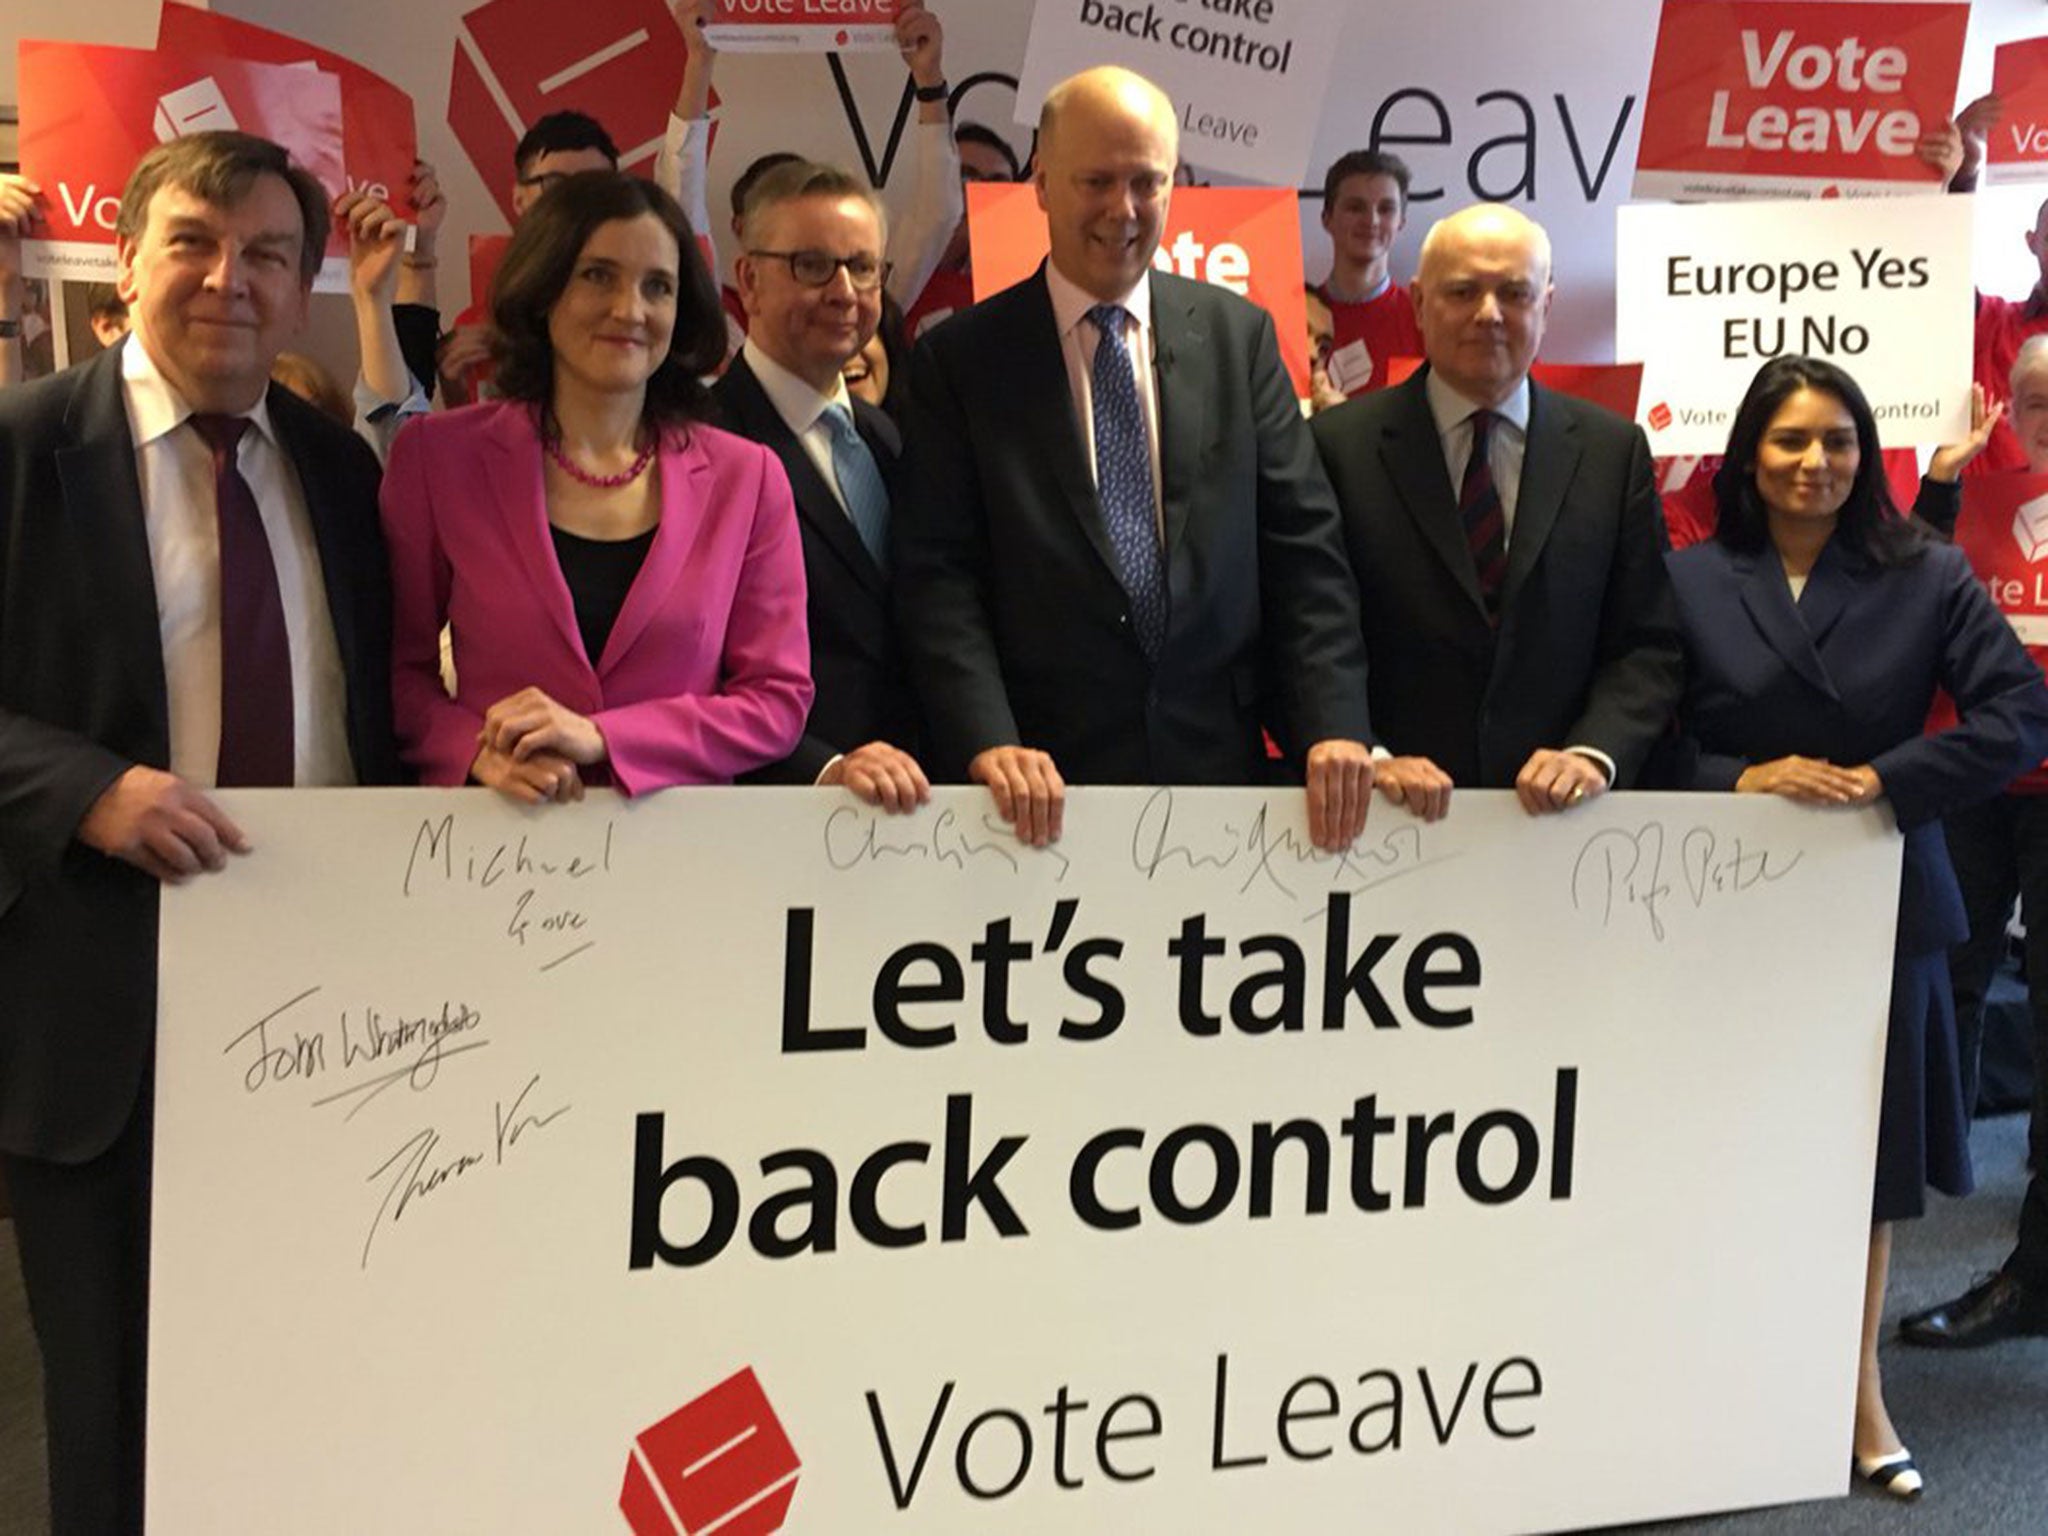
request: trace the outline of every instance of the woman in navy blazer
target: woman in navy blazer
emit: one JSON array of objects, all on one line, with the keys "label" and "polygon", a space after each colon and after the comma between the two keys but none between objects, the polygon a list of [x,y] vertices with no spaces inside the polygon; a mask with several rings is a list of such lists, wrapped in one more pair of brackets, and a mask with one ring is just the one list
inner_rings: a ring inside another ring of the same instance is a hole
[{"label": "woman in navy blazer", "polygon": [[[1716,486],[1719,520],[1715,537],[1668,558],[1689,654],[1679,777],[1692,788],[1774,793],[1814,806],[1888,802],[1905,840],[1855,1427],[1854,1466],[1862,1478],[1899,1497],[1916,1497],[1922,1484],[1884,1406],[1876,1349],[1893,1220],[1920,1215],[1928,1183],[1953,1195],[1969,1192],[1971,1176],[1945,953],[1964,934],[1964,915],[1938,819],[1960,805],[1991,795],[2048,749],[2048,688],[1958,553],[1897,514],[1886,489],[1873,415],[1858,385],[1838,367],[1796,356],[1765,364],[1737,412]],[[1922,731],[1937,687],[1956,701],[1961,723],[1932,737]]]},{"label": "woman in navy blazer", "polygon": [[[722,312],[679,207],[658,187],[601,171],[555,185],[521,219],[492,288],[500,401],[417,421],[398,436],[382,486],[394,590],[394,716],[402,751],[426,784],[483,783],[524,802],[579,797],[586,783],[611,783],[629,795],[678,783],[717,783],[786,756],[798,741],[811,699],[801,546],[785,472],[769,450],[704,425],[700,373],[716,366],[724,347]],[[440,636],[450,628],[456,691],[443,689]]]}]

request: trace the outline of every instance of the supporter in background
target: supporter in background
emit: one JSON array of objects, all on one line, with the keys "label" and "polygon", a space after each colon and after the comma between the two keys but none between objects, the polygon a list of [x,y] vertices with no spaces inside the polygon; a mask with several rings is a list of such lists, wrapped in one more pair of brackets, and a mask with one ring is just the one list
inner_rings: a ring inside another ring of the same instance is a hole
[{"label": "supporter in background", "polygon": [[[2048,763],[2021,774],[1999,797],[1950,813],[1945,822],[1947,845],[1961,888],[1970,933],[1949,955],[1965,1108],[1974,1106],[1988,981],[2005,947],[2007,925],[2016,896],[2025,932],[2024,959],[2036,1066],[2029,1153],[2032,1175],[2022,1204],[2017,1245],[2003,1267],[1962,1294],[1904,1319],[1899,1333],[1909,1343],[1939,1347],[1974,1347],[2017,1335],[2048,1332]],[[2048,472],[2048,336],[2035,335],[2019,347],[2010,382],[2014,434],[2033,474]],[[2036,665],[2048,665],[2048,646],[2028,646]]]},{"label": "supporter in background", "polygon": [[17,174],[0,172],[0,387],[18,383],[27,377],[24,326],[28,305],[22,269],[21,241],[32,236],[39,218],[40,187]]},{"label": "supporter in background", "polygon": [[[2048,688],[1960,554],[1896,513],[1884,484],[1875,421],[1859,386],[1836,366],[1790,356],[1764,365],[1736,413],[1716,484],[1720,502],[1715,537],[1669,559],[1688,653],[1677,783],[1686,788],[1773,794],[1818,807],[1887,803],[1905,839],[1854,1423],[1853,1464],[1859,1478],[1899,1498],[1917,1498],[1923,1482],[1886,1409],[1877,1347],[1894,1221],[1921,1215],[1927,1186],[1966,1195],[1972,1183],[1945,952],[1965,935],[1963,905],[1941,836],[1940,818],[1990,794],[2048,750]],[[1931,737],[1923,730],[1938,687],[1953,695],[1961,722]]]},{"label": "supporter in background", "polygon": [[851,397],[842,370],[873,337],[880,319],[886,222],[877,199],[858,178],[836,168],[796,161],[762,177],[748,205],[737,272],[750,316],[749,338],[713,391],[722,424],[772,449],[789,475],[802,536],[815,699],[803,739],[793,755],[763,776],[773,782],[843,784],[865,800],[900,812],[925,800],[929,783],[916,758],[921,730],[891,619],[888,549],[891,491],[901,439],[886,415]]},{"label": "supporter in background", "polygon": [[1405,225],[1410,178],[1408,165],[1392,153],[1358,150],[1339,157],[1325,173],[1321,224],[1331,237],[1332,257],[1329,275],[1316,290],[1332,317],[1332,347],[1327,369],[1333,386],[1343,395],[1354,396],[1387,385],[1389,363],[1396,357],[1422,357],[1422,339],[1410,291],[1392,282],[1390,264],[1394,244]]},{"label": "supporter in background", "polygon": [[[393,705],[401,750],[426,784],[482,783],[522,802],[578,798],[587,783],[608,783],[631,795],[674,784],[721,782],[784,757],[796,746],[810,701],[802,560],[786,477],[770,452],[705,425],[701,375],[718,365],[724,340],[716,295],[679,206],[654,184],[605,171],[568,177],[530,208],[514,233],[491,294],[501,399],[482,409],[419,418],[394,443],[383,499],[394,588]],[[457,692],[443,692],[440,635],[450,627]]]},{"label": "supporter in background", "polygon": [[1013,150],[997,132],[983,125],[967,121],[953,131],[963,192],[961,214],[937,267],[909,305],[904,324],[907,339],[914,342],[924,331],[974,302],[969,226],[965,206],[965,188],[975,183],[1014,183],[1023,177]]},{"label": "supporter in background", "polygon": [[[919,0],[897,0],[894,23],[899,50],[909,71],[917,108],[909,135],[908,196],[891,220],[887,293],[906,306],[915,299],[936,267],[962,217],[959,159],[954,148],[943,60],[943,30],[937,16]],[[712,0],[682,0],[673,8],[687,54],[685,73],[657,167],[656,180],[675,192],[693,226],[711,236],[707,186],[711,127],[708,111],[716,53],[704,31],[713,16]],[[732,323],[731,348],[736,349],[746,326],[745,307],[731,283],[735,253],[713,251],[708,260],[721,285],[727,314]],[[733,184],[730,228],[737,238],[745,211],[746,190],[768,170],[799,156],[779,151],[757,158]]]},{"label": "supporter in background", "polygon": [[109,283],[93,283],[88,286],[86,302],[89,326],[96,342],[103,349],[113,346],[128,333],[130,325],[128,306],[121,298],[117,286]]}]

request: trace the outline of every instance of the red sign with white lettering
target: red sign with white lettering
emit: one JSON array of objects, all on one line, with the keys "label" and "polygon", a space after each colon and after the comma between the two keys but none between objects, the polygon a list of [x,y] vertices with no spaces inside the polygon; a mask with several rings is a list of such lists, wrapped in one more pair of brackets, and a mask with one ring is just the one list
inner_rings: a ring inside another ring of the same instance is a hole
[{"label": "red sign with white lettering", "polygon": [[28,275],[102,281],[115,278],[115,226],[120,193],[140,157],[161,142],[202,130],[238,128],[281,144],[336,196],[345,187],[340,81],[323,71],[255,63],[210,53],[26,41],[18,45],[21,173],[43,187],[45,223],[41,238],[23,243]]},{"label": "red sign with white lettering", "polygon": [[1987,139],[1987,180],[1993,183],[2048,180],[2048,36],[1999,46],[1994,52],[1993,91],[2001,100],[2002,112]]},{"label": "red sign with white lettering", "polygon": [[[1954,542],[1968,557],[1971,567],[2036,663],[2048,671],[2048,474],[2008,472],[1964,477],[1962,507],[1954,532]],[[2048,764],[2043,764],[2018,778],[2011,787],[2032,793],[2048,792]],[[1953,704],[1943,695],[1928,723],[1936,731],[1955,722]]]},{"label": "red sign with white lettering", "polygon": [[[173,0],[162,7],[157,46],[167,51],[226,55],[258,63],[315,68],[335,76],[340,85],[344,171],[348,190],[362,189],[409,216],[408,184],[418,150],[413,102],[404,91],[354,61],[285,34]],[[346,233],[338,231],[329,253],[346,255]]]},{"label": "red sign with white lettering", "polygon": [[1872,3],[1840,0],[1665,0],[1644,111],[1633,195],[1696,201],[1751,197],[1870,195],[1934,191],[1941,174],[1916,153],[1921,136],[1939,128],[1953,110],[1969,13],[1967,4]]},{"label": "red sign with white lettering", "polygon": [[[1296,192],[1287,189],[1185,187],[1174,190],[1154,265],[1157,269],[1223,286],[1267,310],[1274,318],[1281,357],[1299,397],[1309,393],[1309,346]],[[971,263],[976,299],[985,298],[1031,275],[1049,251],[1046,225],[1032,185],[977,183],[967,186]]]}]

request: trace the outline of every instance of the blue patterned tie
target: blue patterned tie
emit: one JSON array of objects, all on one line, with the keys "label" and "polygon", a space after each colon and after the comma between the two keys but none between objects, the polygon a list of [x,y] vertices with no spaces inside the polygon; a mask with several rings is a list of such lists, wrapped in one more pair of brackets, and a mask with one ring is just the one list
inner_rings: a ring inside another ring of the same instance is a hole
[{"label": "blue patterned tie", "polygon": [[838,487],[850,518],[863,543],[880,568],[887,570],[887,546],[890,505],[887,490],[870,449],[858,433],[848,407],[834,403],[822,414],[831,436],[832,463]]},{"label": "blue patterned tie", "polygon": [[1150,449],[1124,335],[1125,310],[1119,305],[1100,304],[1087,313],[1100,335],[1093,362],[1091,385],[1098,499],[1111,544],[1116,554],[1140,643],[1148,658],[1156,658],[1167,631],[1167,595],[1163,555],[1157,529]]}]

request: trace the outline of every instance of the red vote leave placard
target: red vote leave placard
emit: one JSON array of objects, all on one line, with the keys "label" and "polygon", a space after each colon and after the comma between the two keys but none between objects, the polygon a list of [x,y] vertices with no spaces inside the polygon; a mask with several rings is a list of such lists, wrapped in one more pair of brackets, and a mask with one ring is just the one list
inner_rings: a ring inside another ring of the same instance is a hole
[{"label": "red vote leave placard", "polygon": [[1782,196],[1829,196],[1927,192],[1939,184],[1939,172],[1917,157],[1916,142],[1951,116],[1970,10],[1966,4],[1875,3],[1841,0],[1665,0],[1644,110],[1633,195],[1684,200]]},{"label": "red vote leave placard", "polygon": [[[1992,600],[2036,662],[2048,670],[2048,474],[2005,472],[1963,477],[1963,499],[1953,538]],[[1954,703],[1944,694],[1937,696],[1928,729],[1937,731],[1955,723]],[[2048,764],[2042,764],[2021,775],[2014,785],[2032,791],[2048,791]]]},{"label": "red vote leave placard", "polygon": [[[201,52],[275,65],[312,66],[336,77],[340,84],[345,190],[364,189],[408,217],[413,213],[408,197],[409,178],[418,153],[413,101],[404,91],[356,62],[293,37],[173,0],[168,0],[160,15],[158,48],[173,52]],[[346,255],[346,234],[338,232],[329,254]]]},{"label": "red vote leave placard", "polygon": [[[1174,190],[1154,267],[1228,288],[1268,311],[1274,320],[1281,357],[1298,396],[1309,395],[1309,352],[1296,193],[1288,189],[1184,187]],[[1047,228],[1032,185],[977,183],[966,187],[975,299],[980,300],[1031,275],[1048,254]]]},{"label": "red vote leave placard", "polygon": [[516,142],[538,118],[558,110],[579,110],[600,120],[621,151],[621,170],[651,177],[686,61],[681,35],[663,0],[491,0],[463,14],[457,36],[447,121],[510,223]]},{"label": "red vote leave placard", "polygon": [[25,41],[19,45],[20,151],[22,173],[44,188],[45,234],[23,245],[29,275],[110,282],[115,276],[115,225],[121,191],[140,156],[161,142],[203,130],[237,128],[280,143],[336,196],[345,187],[340,83],[334,75],[306,67],[290,68],[199,52],[134,49],[60,42]]},{"label": "red vote leave placard", "polygon": [[1994,50],[1993,92],[2001,98],[2003,113],[1988,135],[1986,179],[1993,183],[2048,180],[2048,36],[2007,44]]}]

